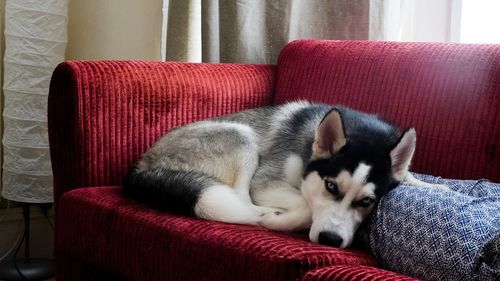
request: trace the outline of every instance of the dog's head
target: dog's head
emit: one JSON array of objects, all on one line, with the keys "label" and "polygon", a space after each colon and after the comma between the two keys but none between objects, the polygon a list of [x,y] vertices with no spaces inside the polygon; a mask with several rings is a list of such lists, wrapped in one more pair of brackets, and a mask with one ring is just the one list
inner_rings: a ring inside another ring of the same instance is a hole
[{"label": "dog's head", "polygon": [[374,119],[393,131],[380,130],[359,135],[353,134],[346,135],[341,113],[335,108],[327,114],[321,122],[316,132],[315,140],[312,149],[312,160],[306,168],[301,188],[302,193],[311,208],[313,216],[313,221],[309,235],[311,241],[339,247],[346,247],[350,245],[357,229],[361,223],[370,213],[379,199],[386,193],[404,179],[415,149],[416,134],[414,129],[410,129],[399,135],[395,128],[382,121]]}]

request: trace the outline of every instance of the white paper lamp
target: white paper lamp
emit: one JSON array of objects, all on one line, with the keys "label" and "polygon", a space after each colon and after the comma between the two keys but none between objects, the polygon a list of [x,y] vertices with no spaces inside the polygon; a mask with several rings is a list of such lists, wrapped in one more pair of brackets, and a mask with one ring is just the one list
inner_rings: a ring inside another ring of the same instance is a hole
[{"label": "white paper lamp", "polygon": [[50,78],[54,69],[64,58],[67,41],[67,0],[10,0],[6,2],[5,15],[5,40],[6,46],[4,58],[4,104],[3,117],[4,123],[3,146],[4,155],[3,162],[3,180],[2,197],[14,201],[32,203],[48,203],[53,201],[53,189],[47,130],[47,102]]},{"label": "white paper lamp", "polygon": [[1,196],[12,201],[27,203],[23,204],[25,255],[24,259],[1,263],[0,268],[0,279],[13,280],[41,280],[53,276],[53,261],[45,259],[31,259],[29,252],[30,230],[30,203],[53,203],[53,187],[47,128],[47,102],[51,75],[57,64],[64,60],[65,50],[67,42],[67,0],[7,0],[5,8],[5,30],[4,83],[3,87],[4,99],[3,119],[4,123],[3,144],[3,172]]}]

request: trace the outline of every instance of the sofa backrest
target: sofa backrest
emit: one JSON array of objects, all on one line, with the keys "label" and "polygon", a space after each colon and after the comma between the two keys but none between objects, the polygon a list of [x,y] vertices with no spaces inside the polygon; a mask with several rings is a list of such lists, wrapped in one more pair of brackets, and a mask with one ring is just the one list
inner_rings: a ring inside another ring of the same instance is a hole
[{"label": "sofa backrest", "polygon": [[278,62],[278,79],[275,99],[276,103],[302,99],[333,104],[341,104],[370,113],[375,113],[403,128],[413,126],[417,129],[417,148],[411,170],[454,178],[485,178],[500,182],[500,45],[489,45],[350,41],[299,40],[288,44],[281,53]]}]

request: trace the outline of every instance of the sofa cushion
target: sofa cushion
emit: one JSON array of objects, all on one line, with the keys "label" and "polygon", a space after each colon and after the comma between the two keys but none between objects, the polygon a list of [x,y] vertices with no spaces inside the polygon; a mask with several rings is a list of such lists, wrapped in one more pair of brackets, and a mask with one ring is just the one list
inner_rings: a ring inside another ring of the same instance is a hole
[{"label": "sofa cushion", "polygon": [[378,114],[385,119],[393,121],[403,129],[412,125],[417,129],[418,142],[412,167],[414,171],[454,178],[487,178],[500,183],[500,127],[498,123],[500,119],[500,45],[423,43],[356,41],[300,40],[289,44],[282,50],[278,62],[278,77],[275,102],[282,103],[286,101],[303,99],[333,104],[342,104],[366,112]]},{"label": "sofa cushion", "polygon": [[83,261],[104,268],[129,280],[295,280],[309,270],[328,265],[342,264],[361,265],[377,265],[375,258],[362,251],[341,249],[323,246],[309,242],[306,234],[289,234],[270,231],[257,227],[227,224],[185,217],[174,216],[166,212],[154,210],[139,204],[123,196],[119,187],[80,188],[65,193],[58,208],[56,246],[57,250],[79,258]]},{"label": "sofa cushion", "polygon": [[376,210],[358,233],[365,241],[387,269],[427,280],[483,280],[500,280],[500,184],[495,184],[484,180],[474,181],[447,180],[430,176],[416,175],[416,177],[429,182],[447,184],[453,191],[447,191],[402,185],[389,193],[381,200]]}]

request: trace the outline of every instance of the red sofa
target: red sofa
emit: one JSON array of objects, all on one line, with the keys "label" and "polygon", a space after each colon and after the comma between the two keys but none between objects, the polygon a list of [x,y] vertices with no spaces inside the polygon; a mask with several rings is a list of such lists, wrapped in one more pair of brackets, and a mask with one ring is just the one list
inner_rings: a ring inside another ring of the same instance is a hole
[{"label": "red sofa", "polygon": [[171,128],[202,119],[264,105],[300,99],[345,105],[364,111],[377,113],[403,127],[414,125],[418,133],[417,149],[412,167],[414,171],[454,178],[487,178],[500,182],[500,45],[476,45],[350,41],[294,41],[286,46],[280,55],[277,65],[201,64],[170,62],[108,61],[70,61],[60,64],[54,72],[51,83],[48,108],[49,134],[53,170],[57,228],[56,233],[57,280],[379,280],[414,280],[409,277],[379,269],[377,261],[370,253],[356,249],[338,249],[308,242],[306,234],[279,233],[249,226],[226,224],[179,216],[151,209],[121,195],[119,186],[123,176],[143,152]]}]

